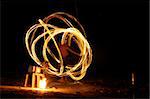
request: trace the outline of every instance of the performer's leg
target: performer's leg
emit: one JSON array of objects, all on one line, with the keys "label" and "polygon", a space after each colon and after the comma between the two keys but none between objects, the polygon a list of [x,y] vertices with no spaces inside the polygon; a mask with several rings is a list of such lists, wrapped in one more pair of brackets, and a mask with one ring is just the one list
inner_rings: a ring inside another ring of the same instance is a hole
[{"label": "performer's leg", "polygon": [[27,85],[29,74],[26,74],[25,82],[24,86],[26,87]]},{"label": "performer's leg", "polygon": [[32,88],[36,87],[35,86],[35,73],[33,73],[32,76]]},{"label": "performer's leg", "polygon": [[37,87],[39,88],[40,76],[38,73],[37,78]]}]

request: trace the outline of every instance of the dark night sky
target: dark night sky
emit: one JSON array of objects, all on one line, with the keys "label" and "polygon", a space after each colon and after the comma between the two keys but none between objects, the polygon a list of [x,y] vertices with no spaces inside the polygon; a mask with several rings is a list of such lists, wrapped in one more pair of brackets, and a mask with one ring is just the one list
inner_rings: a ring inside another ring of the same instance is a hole
[{"label": "dark night sky", "polygon": [[29,29],[29,27],[36,23],[39,18],[43,18],[54,12],[59,11],[64,11],[73,15],[78,19],[85,29],[87,34],[88,40],[93,50],[93,61],[90,68],[88,70],[88,75],[86,76],[93,77],[100,79],[128,79],[130,71],[136,71],[139,80],[148,81],[149,66],[148,61],[149,63],[149,47],[148,20],[149,16],[148,15],[148,1],[141,2],[137,1],[132,2],[130,1],[122,2],[118,1],[114,2],[110,1],[104,2],[106,1],[92,0],[91,1],[85,0],[44,0],[39,1],[33,0],[34,1],[28,0],[11,0],[9,1],[5,0],[2,3],[2,12],[1,19],[2,23],[1,43],[1,71],[2,77],[15,77],[18,75],[23,75],[27,71],[25,67],[31,62],[28,54],[25,48],[24,39],[25,32]]}]

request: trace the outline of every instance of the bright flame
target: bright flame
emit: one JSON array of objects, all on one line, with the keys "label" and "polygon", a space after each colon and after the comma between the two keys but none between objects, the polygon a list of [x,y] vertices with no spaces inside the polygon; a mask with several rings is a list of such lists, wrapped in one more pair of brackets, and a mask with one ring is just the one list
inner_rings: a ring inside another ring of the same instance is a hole
[{"label": "bright flame", "polygon": [[39,81],[39,88],[44,89],[46,88],[46,78],[43,78],[43,79]]}]

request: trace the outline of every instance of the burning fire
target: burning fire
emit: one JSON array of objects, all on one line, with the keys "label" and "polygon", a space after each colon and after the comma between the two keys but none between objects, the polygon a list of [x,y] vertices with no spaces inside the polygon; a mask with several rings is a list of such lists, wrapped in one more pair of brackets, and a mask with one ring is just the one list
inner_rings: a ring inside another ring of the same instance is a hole
[{"label": "burning fire", "polygon": [[39,81],[39,88],[44,89],[46,88],[46,78],[43,78],[43,79]]}]

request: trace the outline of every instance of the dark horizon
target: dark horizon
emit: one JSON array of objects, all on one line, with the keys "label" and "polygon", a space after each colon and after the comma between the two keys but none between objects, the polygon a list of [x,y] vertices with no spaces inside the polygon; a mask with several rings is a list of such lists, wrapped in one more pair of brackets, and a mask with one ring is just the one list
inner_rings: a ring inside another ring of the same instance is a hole
[{"label": "dark horizon", "polygon": [[10,77],[24,76],[27,71],[28,64],[33,64],[32,60],[29,56],[25,47],[24,38],[26,32],[33,24],[37,23],[39,18],[43,19],[45,17],[54,12],[63,11],[71,14],[76,17],[83,26],[87,34],[87,38],[92,48],[93,52],[93,60],[91,65],[87,72],[86,77],[98,79],[117,79],[128,80],[130,75],[131,71],[135,71],[137,76],[138,81],[142,83],[148,83],[149,77],[149,48],[148,17],[149,19],[148,10],[148,1],[140,2],[130,2],[128,1],[124,3],[122,2],[102,2],[86,1],[88,2],[78,0],[74,1],[65,0],[61,1],[55,0],[40,1],[34,2],[26,0],[27,1],[16,1],[18,0],[8,1],[7,0],[2,2],[1,29],[2,34],[1,35],[1,77],[12,78]]}]

